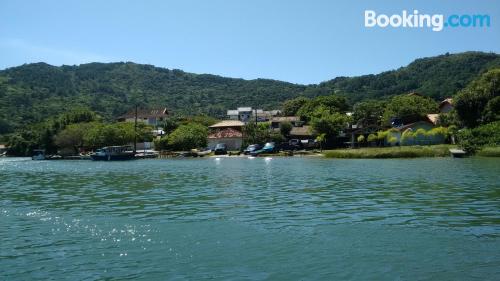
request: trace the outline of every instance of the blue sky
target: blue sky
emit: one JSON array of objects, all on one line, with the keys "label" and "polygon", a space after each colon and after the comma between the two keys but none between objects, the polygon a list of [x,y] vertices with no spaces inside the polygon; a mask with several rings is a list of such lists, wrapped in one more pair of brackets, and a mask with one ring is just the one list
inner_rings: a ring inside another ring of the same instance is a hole
[{"label": "blue sky", "polygon": [[[43,61],[55,65],[66,64],[70,65],[92,62],[132,61],[170,68],[176,68],[195,73],[208,73],[248,79],[267,78],[307,84],[320,82],[339,76],[351,76],[374,73],[394,69],[406,65],[417,58],[438,55],[448,52],[481,51],[500,53],[500,1],[440,1],[436,0],[404,1],[292,1],[241,0],[229,1],[220,0],[146,1],[44,1],[0,0],[0,69],[27,63]],[[387,14],[401,13],[403,9],[411,11],[417,8],[420,13],[461,14],[489,14],[492,25],[488,28],[457,28],[434,32],[429,29],[377,28],[364,28],[364,10],[371,10]]]}]

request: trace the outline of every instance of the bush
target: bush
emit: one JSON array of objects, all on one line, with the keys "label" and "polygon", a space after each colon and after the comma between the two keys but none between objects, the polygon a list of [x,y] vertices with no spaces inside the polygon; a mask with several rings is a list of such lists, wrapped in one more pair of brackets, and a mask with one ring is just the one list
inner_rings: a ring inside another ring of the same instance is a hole
[{"label": "bush", "polygon": [[477,127],[473,129],[464,129],[458,132],[458,140],[461,147],[469,153],[474,153],[484,146],[496,146],[500,145],[500,120],[495,122],[491,123]]},{"label": "bush", "polygon": [[377,135],[373,134],[369,134],[368,139],[367,138],[368,142],[373,142],[377,141]]},{"label": "bush", "polygon": [[180,126],[171,133],[168,137],[167,141],[170,148],[174,150],[187,150],[202,147],[206,147],[207,143],[207,139],[208,131],[207,127],[197,123],[193,123],[189,124]]}]

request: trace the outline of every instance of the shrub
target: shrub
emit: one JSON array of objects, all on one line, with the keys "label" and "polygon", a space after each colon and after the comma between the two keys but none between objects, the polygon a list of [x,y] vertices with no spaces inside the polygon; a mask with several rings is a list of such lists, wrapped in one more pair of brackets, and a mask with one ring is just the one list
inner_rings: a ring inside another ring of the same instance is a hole
[{"label": "shrub", "polygon": [[368,142],[372,142],[377,141],[377,135],[373,134],[369,134],[368,139],[367,138]]},{"label": "shrub", "polygon": [[207,139],[208,131],[207,127],[197,123],[192,123],[180,126],[171,133],[168,137],[168,147],[174,150],[187,150],[200,147],[205,147],[207,144]]}]

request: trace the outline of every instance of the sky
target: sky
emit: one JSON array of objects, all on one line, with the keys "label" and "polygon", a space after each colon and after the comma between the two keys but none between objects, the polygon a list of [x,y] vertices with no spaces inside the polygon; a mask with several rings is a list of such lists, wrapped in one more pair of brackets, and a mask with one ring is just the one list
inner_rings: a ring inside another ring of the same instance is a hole
[{"label": "sky", "polygon": [[[207,0],[149,1],[86,0],[50,1],[0,0],[0,69],[21,65],[25,63],[44,62],[54,65],[77,65],[83,63],[129,61],[197,73],[207,73],[245,79],[267,78],[303,84],[319,83],[340,76],[353,76],[378,73],[404,66],[418,58],[467,51],[500,52],[500,1],[488,0],[462,0],[376,1],[366,0],[362,1],[344,0],[339,1],[255,0]],[[372,10],[380,14],[401,14],[402,10],[412,11],[416,9],[422,14],[488,14],[491,20],[490,27],[460,28],[446,28],[439,33],[427,28],[368,28],[364,26],[364,10]]]}]

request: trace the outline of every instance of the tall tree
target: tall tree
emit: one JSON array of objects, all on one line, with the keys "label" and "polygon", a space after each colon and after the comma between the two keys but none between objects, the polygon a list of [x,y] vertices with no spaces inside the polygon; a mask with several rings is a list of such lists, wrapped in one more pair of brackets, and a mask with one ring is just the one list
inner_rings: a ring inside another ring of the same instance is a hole
[{"label": "tall tree", "polygon": [[405,94],[393,97],[388,103],[384,111],[383,118],[383,125],[390,125],[392,120],[395,118],[402,120],[403,123],[409,123],[424,119],[427,114],[434,113],[438,113],[438,105],[435,101],[428,97],[421,96],[417,94]]},{"label": "tall tree", "polygon": [[472,82],[455,96],[455,109],[462,122],[468,127],[472,128],[488,121],[493,121],[496,119],[496,115],[494,111],[498,108],[498,99],[494,99],[500,95],[500,67],[489,71],[482,75],[477,79]]}]

